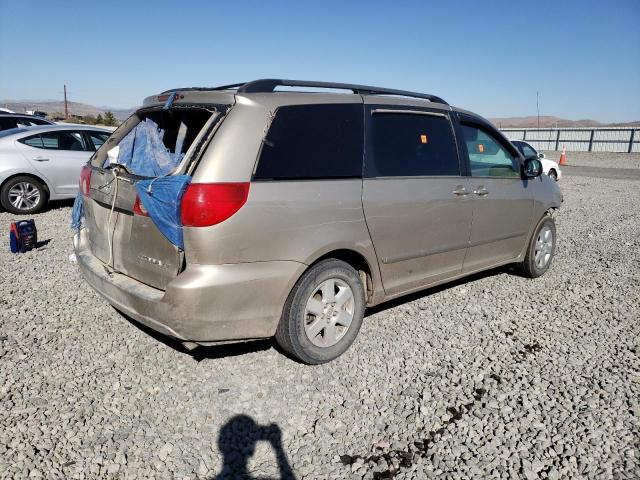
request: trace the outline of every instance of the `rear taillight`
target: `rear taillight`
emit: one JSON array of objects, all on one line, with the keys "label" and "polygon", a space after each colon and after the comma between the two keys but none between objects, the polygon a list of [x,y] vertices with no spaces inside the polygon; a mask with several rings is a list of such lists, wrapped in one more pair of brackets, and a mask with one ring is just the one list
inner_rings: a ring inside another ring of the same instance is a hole
[{"label": "rear taillight", "polygon": [[83,196],[89,197],[90,190],[92,169],[89,165],[84,165],[81,170],[79,184],[79,189]]},{"label": "rear taillight", "polygon": [[188,186],[182,198],[181,207],[181,219],[183,226],[198,227],[211,226],[225,221],[237,212],[247,201],[250,183],[195,183]]},{"label": "rear taillight", "polygon": [[139,195],[137,195],[133,206],[133,210],[134,214],[148,217],[149,215],[148,211],[146,209],[142,203],[140,199]]}]

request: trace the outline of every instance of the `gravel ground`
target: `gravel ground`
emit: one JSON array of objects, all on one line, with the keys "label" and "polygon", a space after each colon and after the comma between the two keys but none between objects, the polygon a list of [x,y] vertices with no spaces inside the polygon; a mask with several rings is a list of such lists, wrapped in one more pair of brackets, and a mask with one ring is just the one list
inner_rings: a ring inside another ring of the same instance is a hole
[{"label": "gravel ground", "polygon": [[[566,152],[568,165],[573,166],[603,167],[606,168],[631,168],[640,169],[640,154],[636,153],[630,154],[606,153],[598,152]],[[561,151],[544,151],[547,158],[558,162],[560,157]]]},{"label": "gravel ground", "polygon": [[[553,266],[544,277],[532,281],[498,270],[371,310],[353,347],[336,362],[314,368],[298,364],[277,352],[270,341],[197,349],[191,355],[169,341],[147,333],[115,311],[83,282],[75,265],[70,260],[69,202],[36,216],[40,240],[50,240],[35,251],[16,256],[8,252],[6,228],[13,215],[1,212],[0,285],[0,478],[244,478],[261,478],[352,479],[495,478],[640,478],[640,351],[640,181],[567,175],[561,182],[566,202],[557,217],[559,241]],[[606,155],[584,157],[587,162],[632,168],[640,163],[640,155]]]}]

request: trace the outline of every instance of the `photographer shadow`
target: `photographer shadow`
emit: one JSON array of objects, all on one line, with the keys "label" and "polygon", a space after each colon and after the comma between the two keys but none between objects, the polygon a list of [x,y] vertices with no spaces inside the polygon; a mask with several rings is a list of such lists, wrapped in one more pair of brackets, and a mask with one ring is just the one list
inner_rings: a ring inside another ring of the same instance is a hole
[{"label": "photographer shadow", "polygon": [[[296,480],[283,448],[281,430],[276,424],[264,425],[259,425],[250,417],[246,415],[237,415],[230,420],[221,428],[218,438],[218,447],[223,456],[223,466],[221,472],[209,480],[227,480],[236,479],[259,480]],[[249,459],[253,456],[258,441],[265,441],[270,443],[276,458],[280,476],[276,477],[262,475],[258,472],[251,472],[248,467]]]}]

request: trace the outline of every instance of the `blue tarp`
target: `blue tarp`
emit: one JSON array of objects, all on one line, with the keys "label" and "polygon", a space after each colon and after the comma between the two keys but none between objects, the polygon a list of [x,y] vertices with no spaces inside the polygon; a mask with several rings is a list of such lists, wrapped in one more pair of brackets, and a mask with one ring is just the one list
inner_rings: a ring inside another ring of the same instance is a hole
[{"label": "blue tarp", "polygon": [[181,199],[184,192],[191,179],[188,175],[160,177],[153,179],[141,180],[135,183],[137,193],[144,207],[148,212],[151,219],[162,234],[173,244],[184,250],[184,245],[180,211]]},{"label": "blue tarp", "polygon": [[83,196],[81,192],[78,192],[75,199],[73,207],[72,214],[71,229],[78,231],[82,228],[82,220],[84,217],[84,209]]},{"label": "blue tarp", "polygon": [[[180,162],[184,155],[181,152],[187,128],[181,126],[176,144],[176,153],[171,153],[163,143],[164,132],[152,119],[148,118],[141,122],[120,141],[117,163],[125,166],[130,171],[140,176],[157,177],[169,174]],[[109,166],[109,157],[103,166]]]},{"label": "blue tarp", "polygon": [[[137,193],[143,206],[158,229],[170,242],[180,248],[184,249],[180,212],[181,198],[192,177],[185,175],[169,176],[185,155],[181,153],[186,135],[187,128],[184,124],[180,125],[176,141],[176,153],[170,152],[163,143],[164,131],[158,128],[156,123],[148,118],[141,122],[120,141],[116,164],[124,165],[133,174],[152,178],[137,181],[135,185]],[[72,229],[81,230],[84,213],[82,194],[78,192],[72,214]],[[103,167],[110,165],[108,156]]]}]

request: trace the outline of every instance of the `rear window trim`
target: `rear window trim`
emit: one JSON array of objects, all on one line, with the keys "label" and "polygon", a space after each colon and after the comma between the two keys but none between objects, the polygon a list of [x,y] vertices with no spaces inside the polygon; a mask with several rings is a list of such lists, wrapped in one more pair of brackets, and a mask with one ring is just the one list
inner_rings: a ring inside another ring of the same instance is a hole
[{"label": "rear window trim", "polygon": [[449,120],[449,116],[443,113],[435,112],[420,110],[413,110],[397,109],[390,108],[386,109],[374,109],[371,111],[372,115],[377,114],[401,114],[420,115],[435,116],[444,118]]}]

